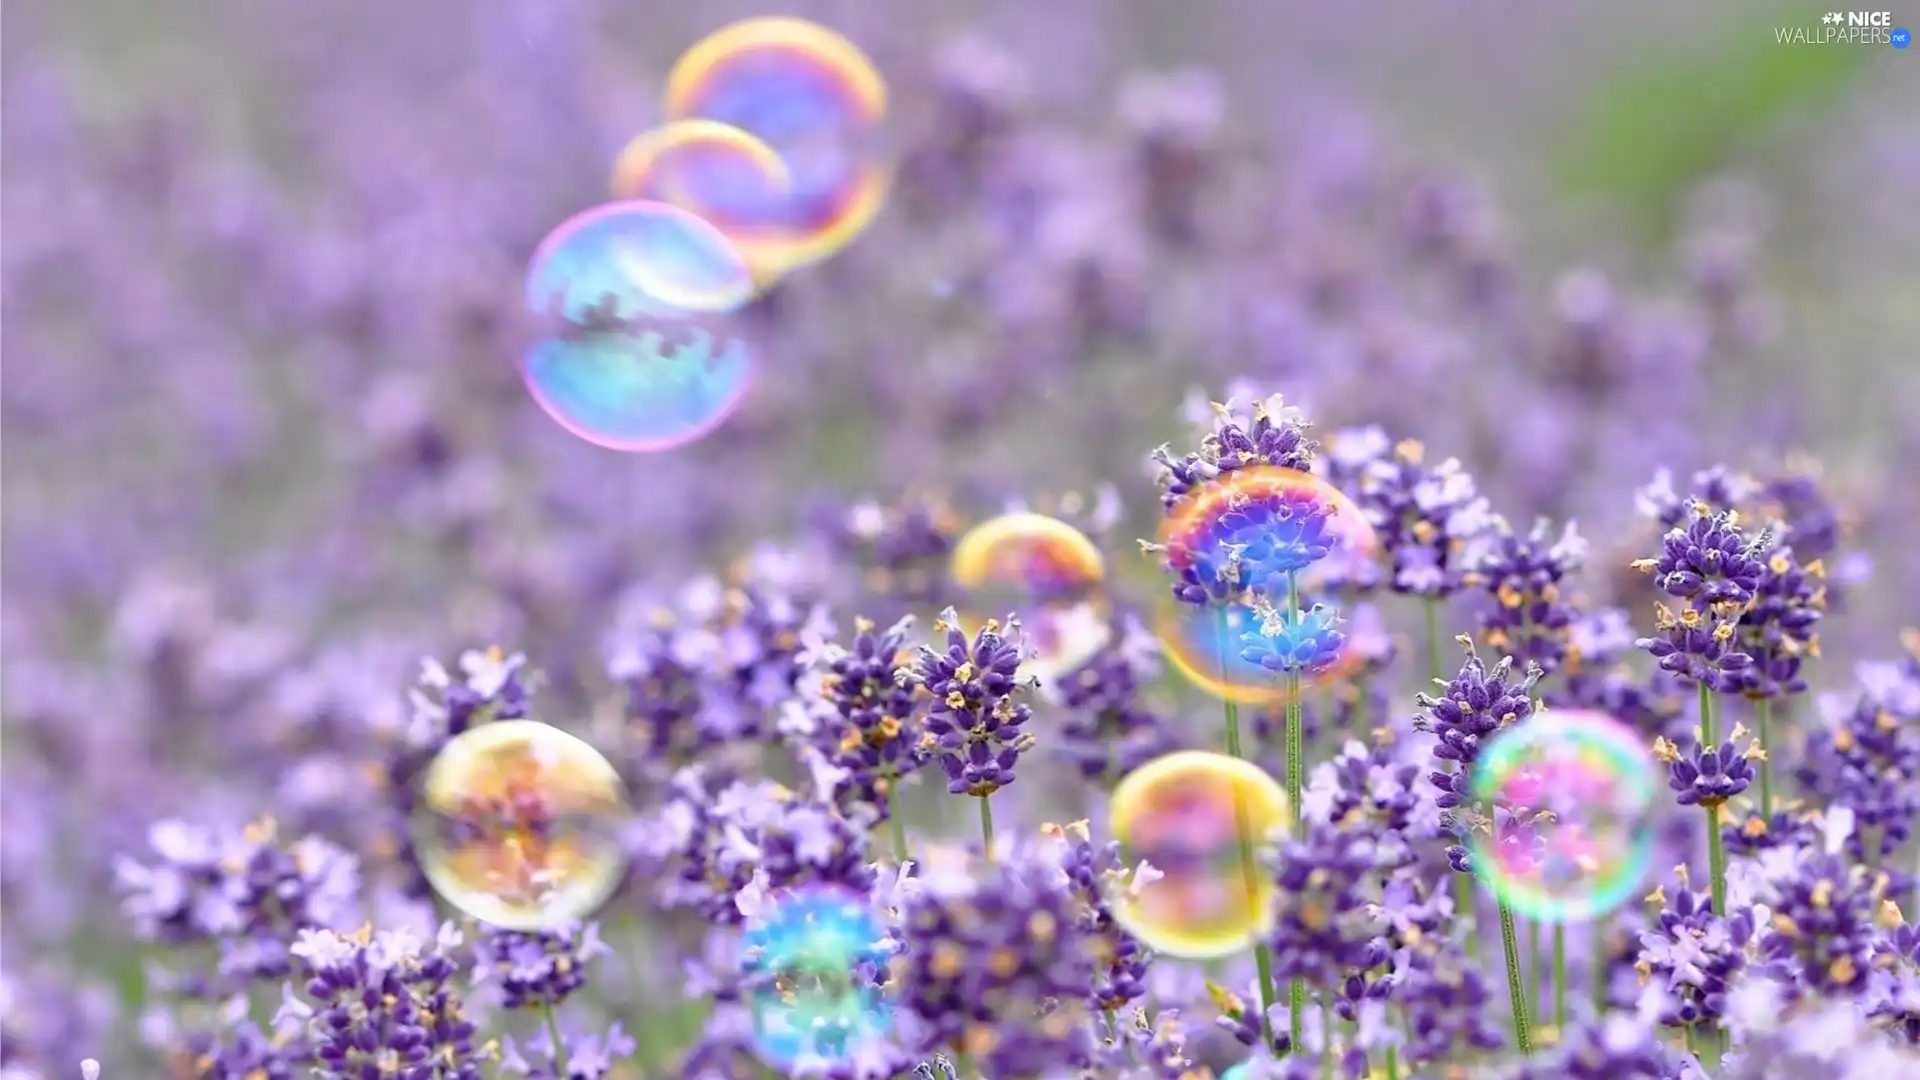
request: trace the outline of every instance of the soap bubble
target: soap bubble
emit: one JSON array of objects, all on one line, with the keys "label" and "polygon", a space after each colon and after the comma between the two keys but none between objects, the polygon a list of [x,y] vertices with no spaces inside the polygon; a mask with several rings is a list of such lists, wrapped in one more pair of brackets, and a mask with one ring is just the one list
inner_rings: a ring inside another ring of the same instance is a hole
[{"label": "soap bubble", "polygon": [[688,209],[723,222],[757,268],[779,274],[832,256],[859,235],[878,214],[891,182],[875,141],[887,110],[886,86],[870,60],[855,45],[831,30],[802,19],[776,16],[747,19],[722,28],[688,49],[668,77],[666,113],[673,119],[710,119],[750,133],[777,153],[790,174],[789,197],[775,204],[709,202],[710,192],[689,191]]},{"label": "soap bubble", "polygon": [[1066,522],[1042,514],[1021,512],[1001,515],[974,526],[957,541],[951,557],[951,574],[965,596],[961,621],[971,631],[987,618],[1016,613],[1034,654],[1023,662],[1023,670],[1046,681],[1069,672],[1088,662],[1112,638],[1111,617],[1101,588],[1105,577],[1105,560],[1097,546],[1082,532]]},{"label": "soap bubble", "polygon": [[776,893],[748,922],[743,954],[747,1001],[752,1012],[756,1053],[775,1069],[796,1071],[854,1060],[861,1045],[887,1039],[893,1027],[893,1010],[880,989],[893,946],[867,900],[855,894],[825,887],[809,887]]},{"label": "soap bubble", "polygon": [[1379,540],[1360,509],[1336,488],[1311,474],[1284,467],[1255,466],[1236,469],[1188,493],[1165,515],[1159,538],[1169,565],[1179,577],[1178,590],[1155,605],[1154,630],[1170,663],[1197,687],[1218,698],[1242,704],[1274,704],[1287,696],[1285,669],[1272,655],[1282,645],[1299,655],[1294,667],[1308,684],[1346,677],[1364,661],[1341,632],[1332,608],[1316,609],[1309,596],[1331,574],[1337,581],[1355,565],[1374,559]]},{"label": "soap bubble", "polygon": [[625,147],[616,162],[611,187],[615,199],[660,201],[690,212],[722,233],[750,266],[763,288],[778,276],[783,268],[757,257],[768,242],[782,240],[787,230],[769,226],[783,221],[793,195],[792,172],[776,150],[747,131],[715,120],[688,118],[640,133]]},{"label": "soap bubble", "polygon": [[1516,912],[1538,921],[1554,923],[1589,920],[1613,911],[1638,891],[1652,859],[1662,773],[1636,732],[1612,717],[1584,710],[1545,711],[1498,733],[1481,747],[1471,778],[1472,805],[1462,813],[1469,823],[1467,842],[1473,872]]},{"label": "soap bubble", "polygon": [[487,723],[454,736],[426,767],[412,826],[413,844],[427,881],[441,898],[475,919],[509,930],[538,931],[582,920],[603,904],[622,880],[627,862],[619,837],[628,817],[624,788],[614,768],[590,744],[553,727],[526,719]]},{"label": "soap bubble", "polygon": [[1258,854],[1289,821],[1285,792],[1267,772],[1241,759],[1205,751],[1183,751],[1160,757],[1128,774],[1114,790],[1110,808],[1112,833],[1129,860],[1143,859],[1163,876],[1139,883],[1110,899],[1117,922],[1155,951],[1187,959],[1213,959],[1241,952],[1271,928],[1275,890],[1270,872],[1257,863]]},{"label": "soap bubble", "polygon": [[535,314],[547,320],[544,336],[522,356],[522,375],[532,397],[561,427],[598,446],[630,452],[657,451],[685,445],[715,430],[740,406],[751,383],[754,350],[719,317],[752,297],[756,285],[745,263],[720,232],[684,211],[661,203],[637,201],[604,205],[576,216],[556,228],[538,249],[527,272],[526,299]]}]

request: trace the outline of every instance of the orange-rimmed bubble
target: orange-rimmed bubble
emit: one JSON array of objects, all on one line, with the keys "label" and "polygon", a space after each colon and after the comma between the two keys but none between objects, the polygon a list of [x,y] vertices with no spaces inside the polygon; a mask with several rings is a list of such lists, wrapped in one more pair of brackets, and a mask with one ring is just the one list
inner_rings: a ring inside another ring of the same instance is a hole
[{"label": "orange-rimmed bubble", "polygon": [[627,865],[620,837],[628,815],[624,786],[610,763],[585,741],[548,725],[523,719],[484,724],[454,737],[433,760],[423,775],[411,835],[424,875],[437,894],[464,913],[494,926],[521,931],[543,930],[584,919],[604,903],[620,883]]},{"label": "orange-rimmed bubble", "polygon": [[779,221],[792,194],[792,175],[785,161],[775,149],[745,130],[714,119],[679,120],[644,132],[630,141],[616,160],[610,185],[614,198],[652,200],[690,211],[723,234],[750,264],[757,281],[764,287],[778,277],[779,268],[757,257],[755,243],[782,239],[785,231],[768,232],[768,221]]},{"label": "orange-rimmed bubble", "polygon": [[775,206],[725,205],[715,192],[688,191],[689,209],[731,222],[735,241],[750,252],[754,263],[780,273],[832,256],[865,230],[877,215],[890,188],[890,175],[876,143],[888,107],[885,84],[871,60],[843,36],[817,24],[790,16],[751,18],[720,29],[690,48],[669,74],[665,103],[668,116],[674,120],[705,118],[745,130],[775,150],[787,165],[792,181],[789,198]]},{"label": "orange-rimmed bubble", "polygon": [[1241,952],[1272,927],[1273,875],[1257,863],[1261,851],[1290,825],[1285,794],[1276,780],[1258,766],[1231,756],[1203,751],[1184,751],[1162,756],[1126,775],[1114,791],[1110,809],[1110,829],[1128,861],[1144,860],[1161,875],[1152,880],[1141,879],[1109,899],[1118,923],[1155,951],[1186,959],[1213,959]]},{"label": "orange-rimmed bubble", "polygon": [[[1313,592],[1326,580],[1348,580],[1354,565],[1377,558],[1378,538],[1362,511],[1342,491],[1308,473],[1275,465],[1235,469],[1185,495],[1168,513],[1159,532],[1166,564],[1177,576],[1175,592],[1155,609],[1155,631],[1170,662],[1194,685],[1219,698],[1242,703],[1267,704],[1283,699],[1286,668],[1249,659],[1247,653],[1270,653],[1273,643],[1300,645],[1301,660],[1291,668],[1308,681],[1334,680],[1352,672],[1361,661],[1338,632],[1338,618],[1331,609],[1317,609],[1299,594]],[[1304,647],[1314,641],[1326,644],[1324,650]]]},{"label": "orange-rimmed bubble", "polygon": [[1023,664],[1023,670],[1047,682],[1090,661],[1113,636],[1109,606],[1101,590],[1105,577],[1105,560],[1099,549],[1084,533],[1064,521],[1037,513],[1009,513],[981,522],[960,537],[950,558],[951,577],[964,594],[961,622],[968,629],[1008,613],[1018,614],[1032,655]]}]

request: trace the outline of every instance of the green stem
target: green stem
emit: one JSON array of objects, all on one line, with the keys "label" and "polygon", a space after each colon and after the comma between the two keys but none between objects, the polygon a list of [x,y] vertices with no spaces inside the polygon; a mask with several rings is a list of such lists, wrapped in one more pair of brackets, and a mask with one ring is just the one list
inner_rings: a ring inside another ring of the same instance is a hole
[{"label": "green stem", "polygon": [[1695,1052],[1702,1067],[1708,1076],[1714,1076],[1719,1072],[1723,1049],[1722,1044],[1723,1032],[1715,1026],[1709,1025],[1700,1031]]},{"label": "green stem", "polygon": [[1527,974],[1530,1008],[1537,1008],[1545,988],[1543,977],[1540,923],[1536,920],[1530,918],[1526,921],[1527,935]]},{"label": "green stem", "polygon": [[[1258,903],[1260,870],[1255,855],[1255,840],[1245,804],[1236,796],[1235,803],[1238,854],[1249,904]],[[1260,1028],[1269,1045],[1273,1042],[1270,1015],[1276,1001],[1277,994],[1270,948],[1263,940],[1254,941],[1254,955],[1262,1003]],[[1234,758],[1243,758],[1238,704],[1229,697],[1222,697],[1227,753]],[[1223,685],[1227,668],[1230,629],[1227,608],[1223,605],[1216,609]]]},{"label": "green stem", "polygon": [[[1286,721],[1285,732],[1286,778],[1290,825],[1295,830],[1300,830],[1302,819],[1303,783],[1302,740],[1303,732],[1301,675],[1297,668],[1289,668],[1287,675]],[[1301,1043],[1304,1014],[1304,985],[1296,978],[1290,982],[1290,1034],[1293,1045],[1297,1047]],[[1288,574],[1288,616],[1290,624],[1297,624],[1300,617],[1300,602],[1297,571]]]},{"label": "green stem", "polygon": [[1506,969],[1516,1050],[1523,1057],[1532,1053],[1532,1044],[1527,993],[1523,986],[1518,943],[1513,913],[1504,901],[1498,901],[1497,909]]},{"label": "green stem", "polygon": [[1553,1013],[1556,1030],[1564,1032],[1568,1014],[1567,991],[1566,934],[1564,923],[1556,923],[1552,931],[1553,977]]},{"label": "green stem", "polygon": [[1763,698],[1756,703],[1756,723],[1758,739],[1766,757],[1760,762],[1759,777],[1759,790],[1761,817],[1770,823],[1773,807],[1772,779],[1774,747],[1771,738],[1773,706],[1771,699]]},{"label": "green stem", "polygon": [[889,786],[889,824],[896,860],[904,864],[908,858],[908,849],[899,797],[899,782],[897,778]]},{"label": "green stem", "polygon": [[[1725,899],[1726,875],[1724,846],[1721,832],[1719,804],[1705,806],[1708,828],[1709,889],[1712,911],[1723,917],[1726,913]],[[1716,700],[1708,685],[1704,681],[1699,684],[1699,709],[1701,716],[1702,752],[1716,752],[1719,745],[1717,729]]]},{"label": "green stem", "polygon": [[1591,933],[1592,967],[1592,998],[1596,1017],[1605,1015],[1610,1001],[1609,972],[1611,956],[1611,921],[1609,917],[1603,916],[1594,920],[1590,926]]},{"label": "green stem", "polygon": [[993,859],[994,826],[990,802],[990,796],[981,794],[978,798],[979,806],[979,815],[985,855],[990,863]]},{"label": "green stem", "polygon": [[569,1066],[566,1047],[553,1006],[550,1002],[542,1002],[542,1008],[545,1025],[553,1044],[553,1056],[556,1074],[563,1077],[569,1075]]},{"label": "green stem", "polygon": [[1333,1036],[1335,1019],[1334,1012],[1330,1001],[1322,1000],[1322,1045],[1320,1053],[1320,1073],[1322,1080],[1332,1080],[1334,1072],[1334,1040]]}]

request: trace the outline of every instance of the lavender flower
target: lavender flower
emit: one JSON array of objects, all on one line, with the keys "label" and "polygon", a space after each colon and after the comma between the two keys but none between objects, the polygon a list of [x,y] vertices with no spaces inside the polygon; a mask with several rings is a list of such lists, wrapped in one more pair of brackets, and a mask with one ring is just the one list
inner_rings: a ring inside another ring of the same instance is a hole
[{"label": "lavender flower", "polygon": [[1481,617],[1479,637],[1490,646],[1551,674],[1562,666],[1570,649],[1575,612],[1562,594],[1562,583],[1582,566],[1588,546],[1569,522],[1556,537],[1548,520],[1539,520],[1525,537],[1515,533],[1498,517],[1478,536],[1463,560],[1469,568],[1462,583],[1484,589],[1494,597],[1495,607]]},{"label": "lavender flower", "polygon": [[958,614],[949,607],[934,628],[947,638],[944,652],[924,645],[908,681],[925,689],[932,699],[925,736],[948,778],[950,793],[986,796],[1013,782],[1017,759],[1037,742],[1022,726],[1031,718],[1031,709],[1021,700],[1031,685],[1019,676],[1022,642],[1017,618],[1009,616],[1005,628],[991,620],[970,640],[960,628]]},{"label": "lavender flower", "polygon": [[474,1045],[475,1025],[464,1016],[464,1003],[452,984],[458,967],[452,951],[460,945],[460,935],[447,924],[431,944],[403,933],[385,932],[344,936],[328,931],[304,931],[292,951],[304,964],[305,986],[298,997],[289,989],[276,1024],[302,1030],[311,1042],[316,1075],[332,1080],[357,1080],[368,1075],[402,1075],[423,1080],[481,1080],[481,1065],[496,1056],[492,1047]]},{"label": "lavender flower", "polygon": [[1167,446],[1155,450],[1151,458],[1158,467],[1163,505],[1170,508],[1195,488],[1241,468],[1264,465],[1309,471],[1318,445],[1306,435],[1307,425],[1299,409],[1288,406],[1278,394],[1254,402],[1244,410],[1234,402],[1212,404],[1213,426],[1199,450],[1175,459]]},{"label": "lavender flower", "polygon": [[1390,585],[1395,592],[1435,598],[1448,596],[1462,587],[1468,545],[1494,524],[1495,518],[1471,476],[1456,458],[1428,465],[1424,445],[1411,439],[1389,445],[1387,436],[1376,427],[1334,433],[1321,459],[1332,482],[1352,496],[1375,531],[1391,566]]},{"label": "lavender flower", "polygon": [[[1458,675],[1443,687],[1438,698],[1421,693],[1416,700],[1424,711],[1415,721],[1415,729],[1435,736],[1438,741],[1432,753],[1437,760],[1457,764],[1456,771],[1434,771],[1428,778],[1439,793],[1438,804],[1448,815],[1447,820],[1458,828],[1473,828],[1476,812],[1472,808],[1472,770],[1484,742],[1505,727],[1524,721],[1535,709],[1531,690],[1544,673],[1531,667],[1518,680],[1513,677],[1514,658],[1504,656],[1491,670],[1481,661],[1470,639],[1463,637],[1459,640],[1468,655]],[[1464,845],[1449,846],[1448,858],[1456,872],[1467,872],[1467,856]]]},{"label": "lavender flower", "polygon": [[601,940],[597,922],[558,928],[549,931],[517,932],[482,926],[474,946],[474,978],[477,985],[491,986],[500,993],[502,1006],[509,1009],[553,1007],[560,1004],[586,983],[587,966],[592,960],[611,951]]},{"label": "lavender flower", "polygon": [[920,891],[903,910],[904,948],[894,961],[894,998],[925,1026],[930,1046],[947,1046],[976,1062],[987,1075],[1012,1078],[1041,1077],[1056,1069],[1085,1065],[1093,1048],[1085,1017],[1085,998],[1094,976],[1094,948],[1082,930],[1081,903],[1057,861],[1057,847],[1020,846],[977,876],[929,866]]}]

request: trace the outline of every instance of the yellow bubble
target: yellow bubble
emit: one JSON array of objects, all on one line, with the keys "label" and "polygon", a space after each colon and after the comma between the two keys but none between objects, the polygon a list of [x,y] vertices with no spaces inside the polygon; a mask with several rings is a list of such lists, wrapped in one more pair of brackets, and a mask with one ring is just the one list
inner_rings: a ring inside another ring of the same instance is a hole
[{"label": "yellow bubble", "polygon": [[793,177],[787,161],[772,146],[739,127],[709,118],[679,120],[642,133],[629,142],[615,162],[611,191],[617,200],[649,200],[668,204],[698,216],[723,234],[745,259],[762,289],[774,283],[784,266],[766,253],[788,236],[782,218],[793,195]]},{"label": "yellow bubble", "polygon": [[548,725],[524,719],[485,724],[454,737],[432,761],[422,777],[419,804],[412,825],[415,849],[428,882],[443,899],[471,917],[505,929],[527,931],[546,929],[585,918],[605,902],[622,880],[626,861],[619,834],[628,817],[625,790],[614,768],[588,743]]},{"label": "yellow bubble", "polygon": [[1024,663],[1023,670],[1045,681],[1069,672],[1087,662],[1112,639],[1112,622],[1107,600],[1100,590],[1105,578],[1105,560],[1097,546],[1074,526],[1046,515],[1022,512],[1002,515],[977,524],[959,539],[951,556],[950,575],[963,593],[962,623],[970,631],[986,619],[1017,613],[1033,655]]},{"label": "yellow bubble", "polygon": [[751,225],[732,234],[754,263],[781,274],[832,256],[864,232],[882,210],[892,178],[876,143],[887,108],[887,87],[872,61],[853,43],[826,27],[798,18],[775,16],[745,19],[722,28],[689,48],[669,74],[665,98],[666,114],[673,119],[706,118],[740,128],[774,149],[785,163],[791,180],[785,199],[753,209],[735,207],[736,224]]},{"label": "yellow bubble", "polygon": [[1114,790],[1110,810],[1111,831],[1129,861],[1144,860],[1162,876],[1139,882],[1109,900],[1117,921],[1145,945],[1168,955],[1189,959],[1214,959],[1241,952],[1272,927],[1273,873],[1258,863],[1259,854],[1289,823],[1285,792],[1269,774],[1250,762],[1208,751],[1184,751],[1162,756],[1128,774]]}]

